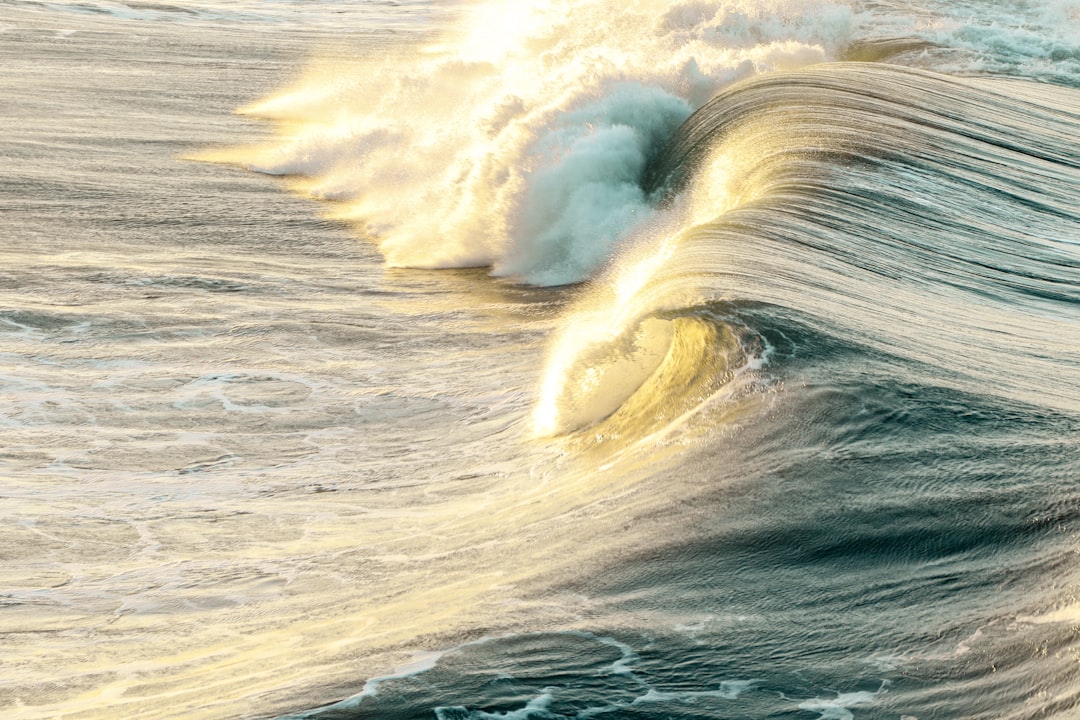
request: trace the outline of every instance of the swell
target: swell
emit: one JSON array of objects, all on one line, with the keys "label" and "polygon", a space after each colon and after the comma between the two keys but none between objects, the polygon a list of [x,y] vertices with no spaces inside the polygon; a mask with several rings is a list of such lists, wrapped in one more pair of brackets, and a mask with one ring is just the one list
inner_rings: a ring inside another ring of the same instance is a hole
[{"label": "swell", "polygon": [[[1008,81],[957,79],[905,67],[838,62],[754,78],[725,91],[692,115],[646,173],[645,191],[665,197],[669,212],[683,223],[675,229],[637,252],[659,258],[637,293],[609,310],[624,317],[621,328],[638,328],[635,320],[723,303],[766,304],[820,332],[923,369],[929,382],[1069,411],[1080,410],[1080,317],[1080,232],[1080,171],[1071,140],[1080,121],[1080,95],[1073,90]],[[666,391],[680,397],[684,390],[674,385]]]}]

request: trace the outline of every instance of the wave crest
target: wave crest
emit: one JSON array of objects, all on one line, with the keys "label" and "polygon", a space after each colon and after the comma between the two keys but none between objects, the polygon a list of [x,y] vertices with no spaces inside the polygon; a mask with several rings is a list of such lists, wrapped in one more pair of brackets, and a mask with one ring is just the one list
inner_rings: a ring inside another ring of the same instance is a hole
[{"label": "wave crest", "polygon": [[834,57],[847,41],[855,20],[846,6],[790,0],[770,4],[638,1],[616,11],[599,0],[553,0],[522,5],[495,2],[466,7],[457,26],[435,43],[405,46],[390,57],[316,63],[294,87],[243,110],[278,123],[279,136],[270,146],[209,154],[210,159],[238,162],[265,173],[300,176],[293,188],[334,203],[331,215],[349,220],[377,243],[391,265],[417,267],[494,266],[495,272],[545,286],[585,280],[650,217],[654,207],[640,185],[643,168],[687,116],[722,88],[759,72],[801,66]]}]

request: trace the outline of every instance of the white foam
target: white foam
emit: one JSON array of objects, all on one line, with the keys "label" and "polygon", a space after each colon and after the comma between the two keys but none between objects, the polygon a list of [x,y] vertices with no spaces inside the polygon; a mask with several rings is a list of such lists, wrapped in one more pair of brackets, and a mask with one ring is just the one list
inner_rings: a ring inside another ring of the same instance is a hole
[{"label": "white foam", "polygon": [[897,37],[912,36],[923,38],[934,44],[906,61],[942,72],[965,74],[1015,74],[1073,85],[1080,66],[1080,3],[1075,0],[1051,0],[1037,3],[979,3],[977,8],[968,3],[935,2],[924,5],[916,15],[908,5],[898,6],[893,16],[888,8],[881,8],[873,20],[872,34]]},{"label": "white foam", "polygon": [[759,681],[753,679],[747,680],[723,681],[716,690],[686,691],[662,691],[652,688],[644,695],[635,699],[630,705],[635,706],[657,703],[682,702],[693,702],[703,698],[715,698],[733,700],[755,687]]},{"label": "white foam", "polygon": [[434,45],[408,47],[388,59],[316,63],[296,86],[245,110],[280,123],[280,138],[269,147],[209,154],[208,159],[238,162],[263,172],[308,176],[296,188],[317,197],[339,201],[334,211],[378,242],[390,265],[434,268],[491,265],[497,273],[548,286],[586,279],[649,218],[652,209],[639,184],[647,161],[689,113],[723,87],[750,74],[822,61],[834,57],[852,33],[855,18],[846,6],[805,1],[706,3],[641,0],[615,12],[600,0],[548,0],[523,7],[494,2],[468,6],[459,25]]},{"label": "white foam", "polygon": [[1036,614],[1030,615],[1021,615],[1016,618],[1017,622],[1040,625],[1061,623],[1068,624],[1080,624],[1080,604],[1074,603],[1059,608]]},{"label": "white foam", "polygon": [[357,707],[365,699],[377,695],[381,685],[388,681],[407,678],[426,672],[434,667],[442,656],[447,653],[441,652],[417,653],[412,661],[396,668],[391,673],[368,679],[362,690],[358,693],[338,702],[296,715],[282,716],[277,720],[304,720],[328,711],[351,709]]},{"label": "white foam", "polygon": [[462,706],[436,707],[434,711],[437,720],[462,720],[466,717],[470,720],[529,720],[541,713],[545,713],[555,698],[553,688],[546,688],[542,694],[530,700],[521,708],[504,712],[489,712],[478,710],[470,710]]},{"label": "white foam", "polygon": [[887,692],[888,681],[884,681],[876,692],[863,691],[844,693],[838,693],[836,698],[829,699],[817,698],[807,700],[800,703],[798,707],[801,709],[819,713],[818,720],[852,720],[854,715],[849,708],[870,704],[880,696]]}]

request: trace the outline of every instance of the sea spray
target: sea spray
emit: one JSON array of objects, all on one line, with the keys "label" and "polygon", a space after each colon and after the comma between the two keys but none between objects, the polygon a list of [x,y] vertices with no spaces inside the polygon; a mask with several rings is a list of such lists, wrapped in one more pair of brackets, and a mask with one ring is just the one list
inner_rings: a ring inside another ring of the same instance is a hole
[{"label": "sea spray", "polygon": [[642,187],[642,177],[651,157],[691,113],[689,103],[662,90],[635,83],[623,83],[579,110],[562,114],[527,154],[525,166],[538,168],[528,175],[522,205],[511,228],[507,252],[495,269],[498,274],[521,275],[538,284],[553,285],[576,281],[591,274],[609,256],[616,244],[651,216],[651,204]]},{"label": "sea spray", "polygon": [[836,57],[850,38],[855,21],[848,7],[791,0],[771,3],[634,2],[616,12],[597,0],[557,0],[527,4],[486,3],[465,7],[457,24],[434,42],[409,44],[379,58],[316,62],[294,87],[242,110],[278,123],[278,138],[270,146],[209,153],[205,158],[240,163],[262,172],[295,176],[294,189],[334,203],[330,215],[354,223],[361,234],[375,240],[390,265],[428,268],[490,266],[498,273],[543,286],[583,281],[641,227],[652,211],[652,199],[641,189],[643,168],[690,112],[729,84],[764,71],[797,67]]}]

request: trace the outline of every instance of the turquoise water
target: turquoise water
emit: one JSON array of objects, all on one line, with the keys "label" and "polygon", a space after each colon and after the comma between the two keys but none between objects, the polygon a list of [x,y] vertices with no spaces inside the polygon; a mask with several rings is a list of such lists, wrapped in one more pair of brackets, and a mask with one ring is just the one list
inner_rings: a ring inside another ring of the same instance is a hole
[{"label": "turquoise water", "polygon": [[1080,90],[1080,10],[1072,3],[977,4],[641,3],[626,8],[586,1],[508,6],[426,2],[36,3],[0,1],[2,128],[0,312],[0,643],[0,707],[5,718],[825,718],[1070,718],[1080,711],[1077,528],[1080,469]]}]

